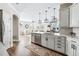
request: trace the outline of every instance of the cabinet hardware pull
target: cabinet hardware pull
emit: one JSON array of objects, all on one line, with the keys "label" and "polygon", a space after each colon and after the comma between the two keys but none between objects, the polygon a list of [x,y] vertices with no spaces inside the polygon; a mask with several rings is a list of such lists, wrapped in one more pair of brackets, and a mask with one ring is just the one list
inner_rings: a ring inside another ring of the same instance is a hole
[{"label": "cabinet hardware pull", "polygon": [[73,44],[71,44],[71,48],[76,49],[77,47]]},{"label": "cabinet hardware pull", "polygon": [[62,48],[58,46],[56,46],[59,48]]},{"label": "cabinet hardware pull", "polygon": [[59,43],[57,43],[57,45],[62,45]]},{"label": "cabinet hardware pull", "polygon": [[58,42],[61,42],[59,39]]},{"label": "cabinet hardware pull", "polygon": [[48,38],[46,36],[46,41],[48,41]]}]

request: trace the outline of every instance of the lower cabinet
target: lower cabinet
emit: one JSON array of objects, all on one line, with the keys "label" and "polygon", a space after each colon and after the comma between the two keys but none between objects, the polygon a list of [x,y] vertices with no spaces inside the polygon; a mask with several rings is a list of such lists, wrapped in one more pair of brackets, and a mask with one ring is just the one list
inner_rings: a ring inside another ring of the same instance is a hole
[{"label": "lower cabinet", "polygon": [[67,51],[68,49],[67,54],[70,56],[79,56],[79,44],[75,41],[72,40],[68,41],[68,48]]},{"label": "lower cabinet", "polygon": [[54,50],[54,36],[52,35],[42,35],[42,46],[49,48]]},{"label": "lower cabinet", "polygon": [[[40,38],[40,36],[36,34],[32,34],[32,42],[39,44],[45,47],[49,48],[47,48],[66,54],[66,37],[63,36],[56,36],[52,34],[43,34],[41,35],[41,38]],[[40,39],[42,39],[40,40]],[[41,42],[40,42],[41,41]]]},{"label": "lower cabinet", "polygon": [[[72,38],[66,38],[65,36],[56,36],[51,34],[43,34],[41,36],[34,33],[31,35],[31,41],[35,43],[36,42],[38,44],[42,45],[42,46],[52,49],[53,50],[63,53],[63,54],[66,54],[70,56],[79,56],[79,44],[77,40],[76,41],[74,41],[75,39]],[[40,39],[42,39],[40,40]],[[38,39],[39,38],[39,39]],[[72,39],[72,40],[71,40]],[[40,42],[41,41],[41,42]]]},{"label": "lower cabinet", "polygon": [[56,51],[60,52],[64,54],[66,54],[66,37],[62,36],[49,35],[42,35],[42,46],[49,48]]},{"label": "lower cabinet", "polygon": [[62,53],[66,54],[66,37],[62,36],[56,36],[55,39],[55,50]]},{"label": "lower cabinet", "polygon": [[54,50],[54,36],[52,35],[48,35],[48,48],[49,48],[53,50]]},{"label": "lower cabinet", "polygon": [[42,44],[41,45],[45,47],[48,47],[48,42],[47,44],[48,40],[48,39],[47,35],[42,35],[41,40]]},{"label": "lower cabinet", "polygon": [[79,45],[77,45],[76,54],[76,56],[79,56]]}]

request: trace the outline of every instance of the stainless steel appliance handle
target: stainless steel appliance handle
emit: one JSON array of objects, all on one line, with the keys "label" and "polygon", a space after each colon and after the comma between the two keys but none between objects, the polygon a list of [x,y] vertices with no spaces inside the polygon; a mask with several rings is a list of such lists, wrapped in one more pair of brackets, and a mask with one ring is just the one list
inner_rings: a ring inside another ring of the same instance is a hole
[{"label": "stainless steel appliance handle", "polygon": [[4,37],[5,29],[5,25],[3,20],[2,19],[2,23],[3,31],[3,35]]}]

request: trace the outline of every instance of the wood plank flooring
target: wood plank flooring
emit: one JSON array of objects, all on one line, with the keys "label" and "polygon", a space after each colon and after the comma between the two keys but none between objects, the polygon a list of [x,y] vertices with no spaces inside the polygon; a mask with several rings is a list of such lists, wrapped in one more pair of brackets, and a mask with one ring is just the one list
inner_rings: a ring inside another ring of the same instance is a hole
[{"label": "wood plank flooring", "polygon": [[45,48],[35,44],[31,43],[31,39],[30,36],[26,35],[28,36],[21,36],[20,41],[21,42],[14,42],[14,46],[10,48],[7,50],[10,56],[65,56],[61,54],[51,50]]}]

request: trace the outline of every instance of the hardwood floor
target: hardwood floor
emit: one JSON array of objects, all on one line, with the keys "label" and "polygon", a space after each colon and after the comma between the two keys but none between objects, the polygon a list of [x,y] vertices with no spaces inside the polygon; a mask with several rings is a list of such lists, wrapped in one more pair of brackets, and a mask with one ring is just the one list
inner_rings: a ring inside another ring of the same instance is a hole
[{"label": "hardwood floor", "polygon": [[64,56],[61,54],[56,52],[45,48],[35,44],[31,43],[31,39],[30,36],[21,36],[20,41],[21,42],[14,42],[14,46],[10,48],[7,50],[10,56]]}]

